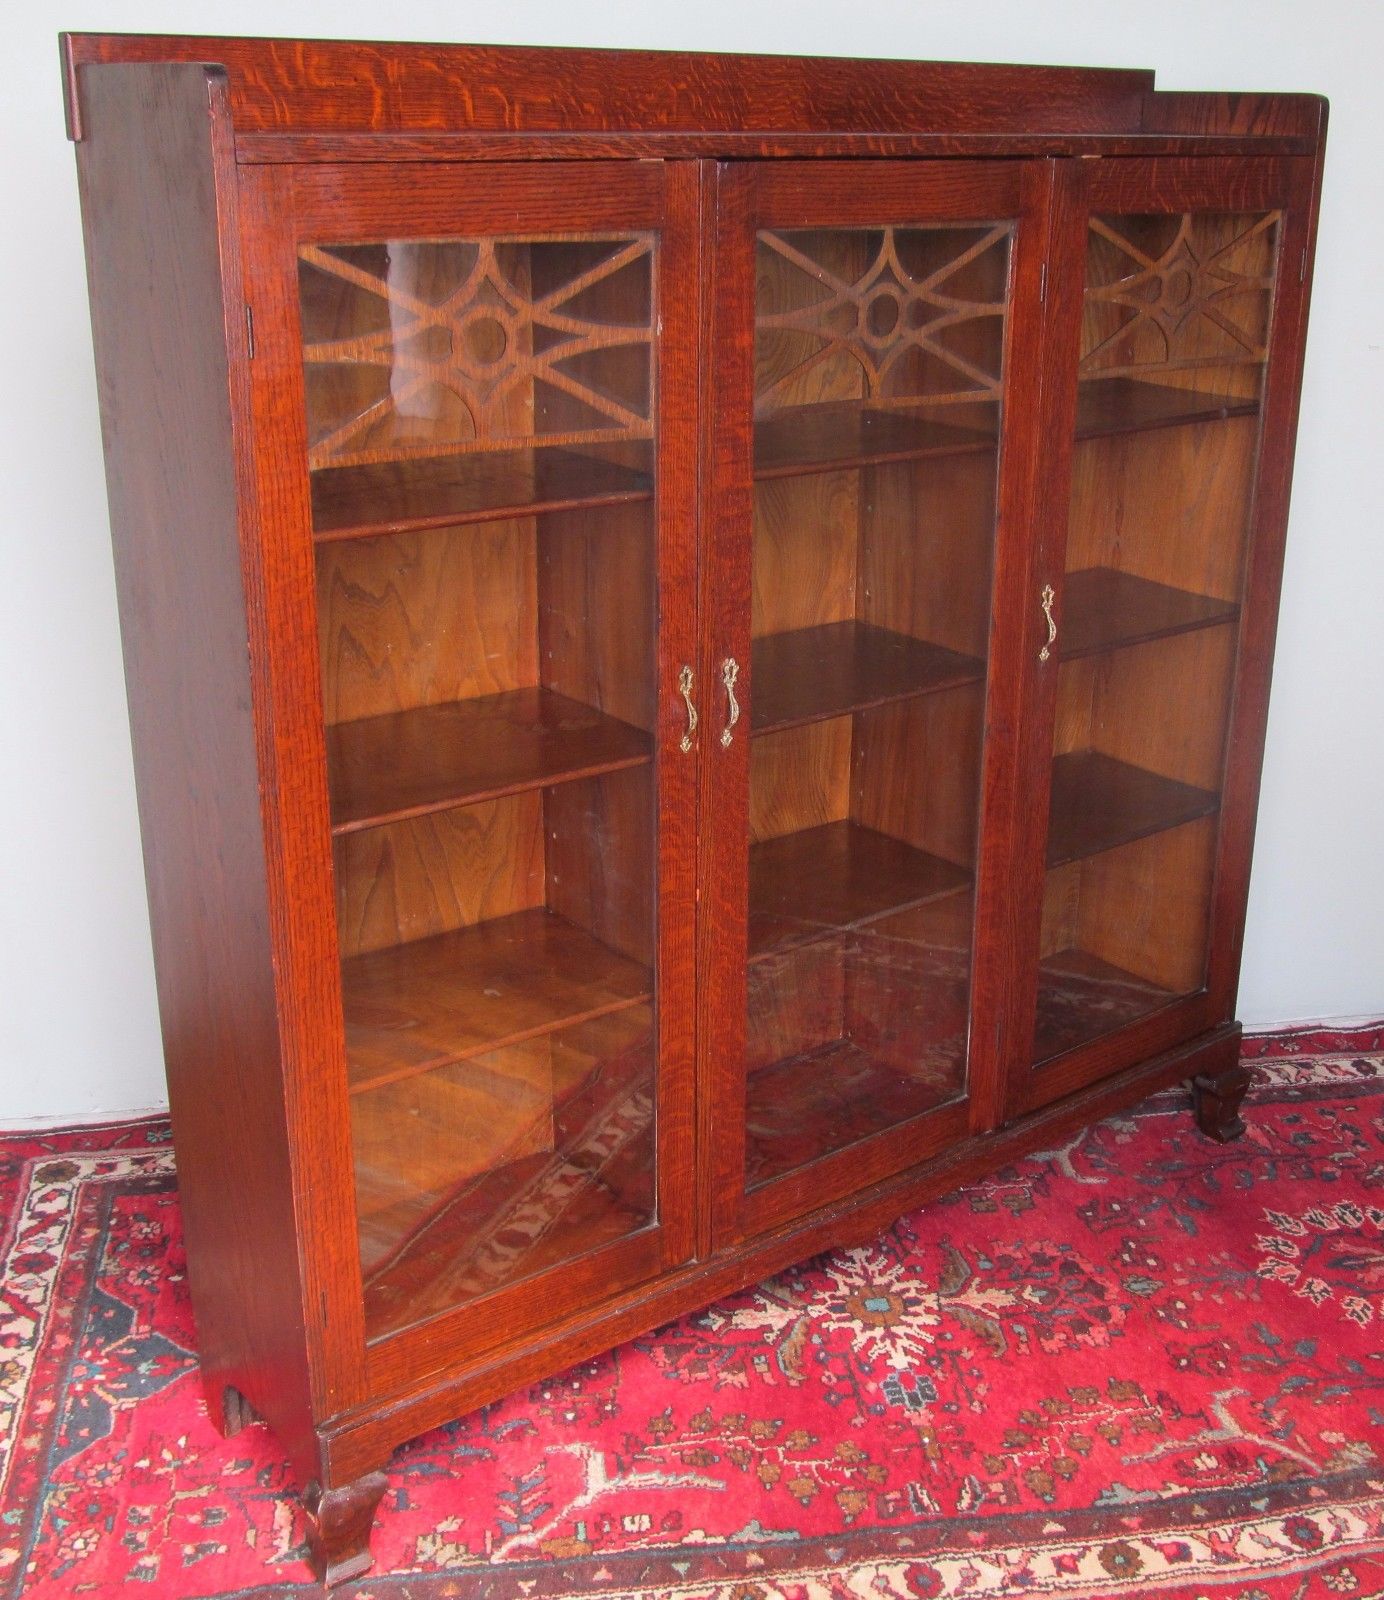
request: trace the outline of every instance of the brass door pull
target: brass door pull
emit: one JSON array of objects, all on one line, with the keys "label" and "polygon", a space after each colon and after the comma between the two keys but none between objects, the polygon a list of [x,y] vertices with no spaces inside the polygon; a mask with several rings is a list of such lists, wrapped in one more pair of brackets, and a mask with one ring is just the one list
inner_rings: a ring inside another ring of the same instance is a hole
[{"label": "brass door pull", "polygon": [[1052,645],[1057,637],[1057,626],[1053,616],[1052,608],[1055,601],[1055,591],[1051,585],[1045,585],[1041,592],[1041,603],[1048,627],[1048,639],[1039,652],[1039,660],[1045,662],[1049,659]]},{"label": "brass door pull", "polygon": [[698,715],[691,696],[694,681],[692,668],[685,664],[681,669],[678,680],[678,689],[685,703],[687,720],[687,728],[680,741],[680,748],[683,753],[689,753],[693,746],[693,738],[698,725]]},{"label": "brass door pull", "polygon": [[722,664],[722,681],[726,691],[728,702],[728,718],[720,736],[722,747],[729,747],[733,739],[732,731],[740,716],[740,706],[735,693],[735,687],[739,672],[739,665],[733,657],[727,657]]}]

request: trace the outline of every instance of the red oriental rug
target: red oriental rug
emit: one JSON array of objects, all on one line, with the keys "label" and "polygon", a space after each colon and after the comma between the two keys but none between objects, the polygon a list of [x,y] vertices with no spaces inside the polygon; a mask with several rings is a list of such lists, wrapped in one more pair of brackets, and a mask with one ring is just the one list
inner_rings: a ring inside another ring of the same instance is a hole
[{"label": "red oriental rug", "polygon": [[[396,1455],[374,1538],[379,1571],[337,1593],[394,1600],[653,1595],[666,1600],[889,1600],[943,1595],[1361,1600],[1384,1593],[1384,1027],[1347,1033],[1301,1032],[1247,1043],[1258,1070],[1243,1140],[1222,1148],[1201,1137],[1175,1091],[910,1216],[868,1247],[826,1256],[417,1441]],[[4,1267],[0,1322],[0,1596],[51,1596],[244,1597],[314,1593],[301,1553],[302,1521],[273,1437],[259,1425],[223,1442],[202,1412],[183,1280],[177,1196],[165,1123],[0,1137]]]}]

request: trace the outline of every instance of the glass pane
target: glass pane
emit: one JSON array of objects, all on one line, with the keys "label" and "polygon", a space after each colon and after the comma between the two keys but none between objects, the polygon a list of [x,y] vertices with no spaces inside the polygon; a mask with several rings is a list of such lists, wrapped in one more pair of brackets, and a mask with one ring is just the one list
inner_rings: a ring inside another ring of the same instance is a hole
[{"label": "glass pane", "polygon": [[1073,490],[1055,653],[1060,661],[1036,1043],[1040,1061],[1119,1027],[1204,986],[1224,753],[1233,686],[1278,230],[1277,213],[1096,216],[1090,222]]},{"label": "glass pane", "polygon": [[369,1336],[375,1337],[645,1228],[655,1220],[655,545],[652,480],[655,240],[634,234],[619,237],[433,239],[303,247],[299,267],[322,669],[357,1200]]},{"label": "glass pane", "polygon": [[753,528],[747,1110],[747,1182],[752,1188],[964,1096],[973,892],[1010,236],[1009,223],[970,222],[951,225],[761,232],[757,242],[755,511]]}]

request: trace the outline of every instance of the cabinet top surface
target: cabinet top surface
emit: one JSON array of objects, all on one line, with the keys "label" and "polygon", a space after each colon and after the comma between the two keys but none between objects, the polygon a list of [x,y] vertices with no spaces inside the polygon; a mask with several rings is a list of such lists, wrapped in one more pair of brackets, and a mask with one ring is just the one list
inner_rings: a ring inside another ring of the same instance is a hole
[{"label": "cabinet top surface", "polygon": [[298,159],[346,154],[339,141],[394,134],[440,143],[463,136],[499,148],[543,135],[587,140],[593,154],[833,153],[842,140],[930,139],[941,153],[965,153],[964,139],[1003,141],[1005,149],[1058,152],[1117,137],[1156,152],[1179,141],[1273,140],[1278,153],[1305,152],[1318,138],[1323,103],[1315,97],[1156,93],[1153,73],[1146,70],[564,48],[75,33],[61,36],[70,136],[81,138],[80,69],[109,63],[200,63],[225,70],[240,159]]}]

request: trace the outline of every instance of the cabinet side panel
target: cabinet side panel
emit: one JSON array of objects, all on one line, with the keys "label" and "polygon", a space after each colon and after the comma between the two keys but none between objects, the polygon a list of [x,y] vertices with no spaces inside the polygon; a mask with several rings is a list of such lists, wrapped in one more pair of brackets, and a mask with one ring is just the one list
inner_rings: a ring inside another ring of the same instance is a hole
[{"label": "cabinet side panel", "polygon": [[161,1016],[193,1299],[209,1399],[231,1384],[273,1425],[301,1468],[311,1469],[314,1451],[284,1105],[251,681],[233,410],[243,330],[229,311],[240,307],[229,115],[224,75],[200,66],[120,66],[89,68],[80,75],[84,139],[77,149],[119,605]]}]

